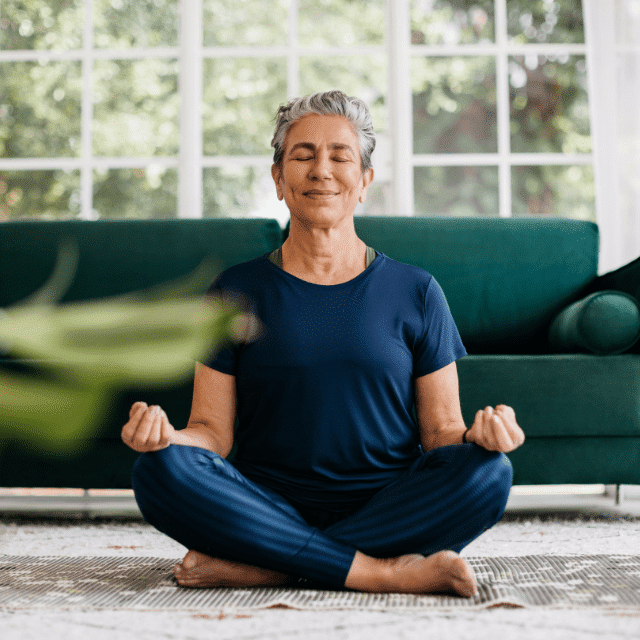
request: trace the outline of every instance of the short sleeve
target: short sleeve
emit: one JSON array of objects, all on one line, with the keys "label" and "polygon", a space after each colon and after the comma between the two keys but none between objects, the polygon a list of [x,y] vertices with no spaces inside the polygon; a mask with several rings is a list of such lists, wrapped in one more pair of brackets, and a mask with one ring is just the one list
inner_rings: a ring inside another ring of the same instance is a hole
[{"label": "short sleeve", "polygon": [[[236,376],[237,374],[239,351],[239,343],[226,342],[216,346],[214,350],[206,357],[202,359],[202,364],[224,373]],[[210,287],[206,295],[210,297],[224,298],[218,279]]]},{"label": "short sleeve", "polygon": [[414,350],[414,378],[431,373],[444,367],[467,354],[452,316],[443,291],[437,281],[432,277],[428,285],[425,296],[424,319],[424,331],[417,341]]}]

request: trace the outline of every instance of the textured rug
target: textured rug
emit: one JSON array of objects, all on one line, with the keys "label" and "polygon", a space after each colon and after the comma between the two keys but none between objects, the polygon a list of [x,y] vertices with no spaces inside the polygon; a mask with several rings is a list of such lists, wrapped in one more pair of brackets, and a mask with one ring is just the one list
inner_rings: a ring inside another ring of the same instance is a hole
[{"label": "textured rug", "polygon": [[499,606],[524,607],[596,607],[601,608],[640,607],[640,555],[608,555],[489,557],[465,557],[474,570],[480,591],[471,599],[447,594],[381,594],[311,588],[302,581],[298,587],[276,588],[224,588],[192,589],[179,587],[173,577],[174,559],[143,557],[135,558],[89,557],[11,556],[0,556],[0,609],[94,609],[157,610],[222,609],[234,611],[280,607],[320,610],[341,609],[391,610],[482,609]]}]

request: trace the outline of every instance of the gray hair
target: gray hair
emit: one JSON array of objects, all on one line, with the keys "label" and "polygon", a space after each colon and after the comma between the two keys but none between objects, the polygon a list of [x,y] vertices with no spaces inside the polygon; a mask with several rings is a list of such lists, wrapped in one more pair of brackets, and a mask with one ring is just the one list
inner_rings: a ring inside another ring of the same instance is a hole
[{"label": "gray hair", "polygon": [[274,156],[274,163],[281,171],[284,152],[284,144],[287,132],[290,126],[303,117],[311,114],[328,115],[339,115],[345,117],[349,122],[358,138],[360,146],[361,167],[362,173],[372,167],[371,156],[376,144],[372,118],[366,104],[358,98],[350,97],[338,90],[332,90],[290,100],[287,104],[280,107],[276,115],[276,126],[271,145],[275,149]]}]

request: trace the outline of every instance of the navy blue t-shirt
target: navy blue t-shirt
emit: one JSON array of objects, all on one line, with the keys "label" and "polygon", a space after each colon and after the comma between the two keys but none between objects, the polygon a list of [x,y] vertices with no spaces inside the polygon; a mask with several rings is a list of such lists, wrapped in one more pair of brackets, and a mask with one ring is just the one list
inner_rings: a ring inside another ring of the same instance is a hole
[{"label": "navy blue t-shirt", "polygon": [[393,260],[378,251],[370,266],[352,280],[337,285],[321,285],[301,280],[272,263],[267,254],[223,271],[208,291],[251,311],[261,321],[261,333],[254,341],[223,346],[203,364],[236,377],[238,421],[235,467],[246,476],[310,506],[328,502],[345,502],[379,489],[395,479],[421,454],[418,425],[413,420],[414,379],[442,368],[467,354],[440,286],[428,271]]}]

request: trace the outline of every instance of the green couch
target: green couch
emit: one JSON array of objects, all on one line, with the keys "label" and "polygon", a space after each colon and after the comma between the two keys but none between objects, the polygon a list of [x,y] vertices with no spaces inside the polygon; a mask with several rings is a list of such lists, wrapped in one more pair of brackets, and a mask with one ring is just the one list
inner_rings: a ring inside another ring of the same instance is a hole
[{"label": "green couch", "polygon": [[[356,232],[364,242],[396,260],[418,266],[432,273],[442,286],[469,355],[458,362],[461,404],[465,421],[470,426],[478,409],[503,403],[512,406],[527,437],[525,444],[509,455],[514,467],[514,484],[562,484],[569,483],[640,484],[640,355],[638,301],[640,297],[640,259],[614,272],[598,277],[598,227],[593,223],[571,220],[527,218],[502,219],[490,218],[355,217]],[[288,228],[283,231],[276,220],[261,219],[17,222],[0,224],[0,308],[11,305],[35,291],[51,274],[60,242],[74,237],[81,252],[76,276],[62,302],[98,298],[139,290],[189,273],[208,255],[223,269],[274,250],[286,239]],[[120,430],[134,399],[163,405],[177,429],[186,425],[190,410],[191,384],[150,391],[122,389],[89,445],[70,457],[43,456],[31,446],[9,440],[0,444],[0,486],[34,486],[104,488],[130,488],[130,469],[137,455],[120,441]],[[612,290],[622,292],[617,296],[600,292]]]}]

